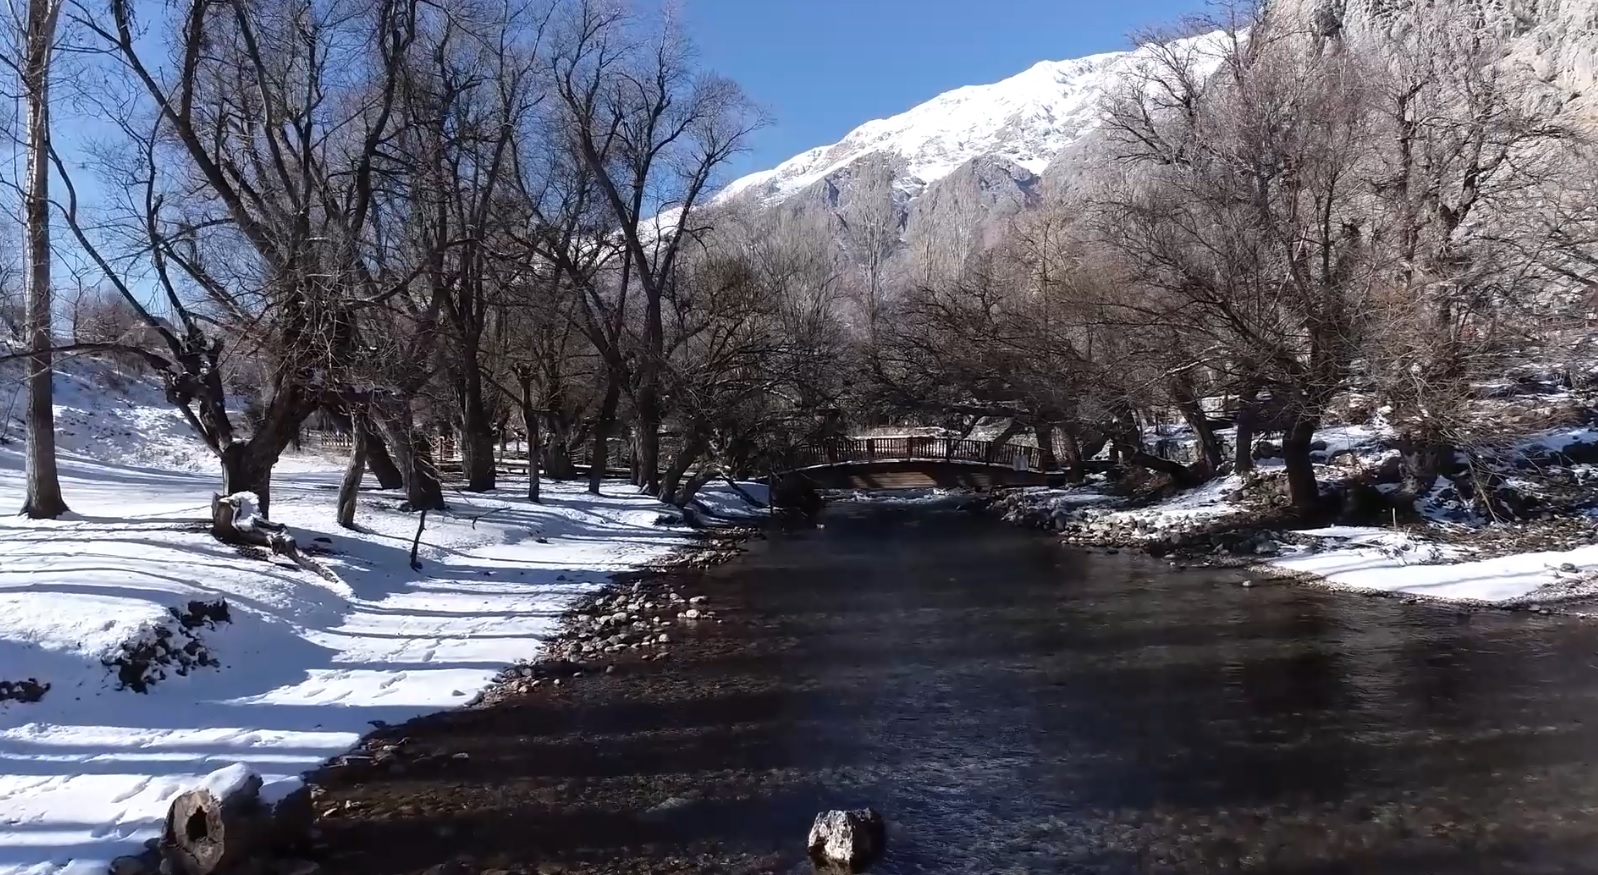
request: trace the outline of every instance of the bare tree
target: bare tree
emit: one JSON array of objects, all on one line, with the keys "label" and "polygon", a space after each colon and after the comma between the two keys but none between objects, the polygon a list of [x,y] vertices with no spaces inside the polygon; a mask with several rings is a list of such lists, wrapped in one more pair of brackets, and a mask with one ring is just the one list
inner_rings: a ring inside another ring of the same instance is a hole
[{"label": "bare tree", "polygon": [[1317,504],[1319,490],[1310,456],[1312,439],[1328,406],[1352,375],[1380,271],[1372,241],[1372,218],[1361,175],[1374,127],[1364,104],[1365,78],[1359,66],[1343,54],[1325,53],[1300,34],[1274,29],[1268,16],[1258,16],[1221,39],[1221,68],[1211,77],[1203,71],[1215,61],[1202,53],[1207,41],[1180,41],[1162,33],[1135,81],[1111,105],[1107,123],[1126,173],[1098,193],[1103,238],[1127,260],[1137,285],[1119,307],[1127,324],[1163,330],[1189,338],[1180,347],[1203,355],[1196,363],[1220,375],[1254,379],[1285,412],[1283,449],[1292,503],[1304,510]]},{"label": "bare tree", "polygon": [[857,163],[850,201],[842,211],[844,249],[852,261],[859,266],[861,286],[860,297],[868,342],[874,342],[887,305],[891,260],[901,241],[902,214],[893,190],[894,167],[888,159],[873,157]]},{"label": "bare tree", "polygon": [[[382,277],[362,251],[374,206],[374,170],[391,138],[398,71],[415,31],[415,5],[404,0],[376,0],[353,9],[312,0],[265,6],[227,0],[197,0],[157,21],[168,26],[175,59],[171,69],[150,60],[129,0],[112,0],[106,9],[75,3],[68,10],[73,23],[109,57],[99,103],[105,117],[115,120],[125,139],[100,157],[114,199],[106,217],[89,222],[65,162],[54,157],[68,195],[60,208],[77,243],[161,341],[157,349],[136,348],[165,378],[168,396],[222,461],[224,492],[254,491],[267,511],[271,468],[307,416],[348,387],[348,365],[357,313],[392,297],[409,279]],[[224,372],[247,361],[262,368],[259,414],[247,439],[228,412]],[[148,265],[167,313],[158,316],[131,287],[129,276]]]},{"label": "bare tree", "polygon": [[57,471],[53,408],[53,364],[52,295],[49,186],[51,141],[50,118],[50,75],[62,0],[28,0],[22,36],[23,55],[20,76],[28,108],[26,152],[28,171],[26,209],[28,273],[26,326],[30,351],[28,384],[29,402],[27,419],[26,494],[22,512],[34,519],[56,518],[68,510],[62,494]]},{"label": "bare tree", "polygon": [[758,122],[738,87],[731,81],[695,71],[687,41],[669,24],[650,33],[642,21],[596,0],[581,0],[563,26],[551,64],[563,136],[589,173],[623,248],[626,265],[622,286],[636,283],[642,295],[642,323],[637,333],[631,391],[636,409],[639,485],[651,494],[659,489],[660,429],[665,412],[661,385],[665,354],[663,301],[682,246],[695,232],[696,211],[715,174],[741,147]]},{"label": "bare tree", "polygon": [[848,360],[842,323],[840,278],[822,238],[772,234],[770,225],[726,211],[716,212],[716,231],[706,234],[681,263],[666,292],[665,361],[663,388],[672,401],[668,426],[683,437],[665,470],[660,491],[661,499],[685,508],[704,484],[718,477],[730,479],[771,471],[797,442],[816,434],[820,414],[837,408],[843,398]]},{"label": "bare tree", "polygon": [[1556,219],[1546,223],[1544,205],[1560,203],[1579,183],[1569,170],[1579,166],[1576,131],[1565,122],[1561,92],[1505,60],[1508,45],[1476,5],[1424,2],[1411,9],[1412,26],[1402,33],[1350,45],[1373,64],[1372,110],[1379,123],[1379,152],[1370,169],[1370,185],[1384,208],[1381,235],[1393,249],[1388,292],[1382,299],[1381,340],[1371,348],[1370,367],[1404,452],[1410,494],[1428,491],[1461,449],[1480,455],[1505,439],[1492,417],[1484,414],[1475,386],[1502,373],[1508,352],[1544,337],[1559,317],[1552,292],[1566,281],[1548,267],[1573,263],[1568,231],[1577,225]]}]

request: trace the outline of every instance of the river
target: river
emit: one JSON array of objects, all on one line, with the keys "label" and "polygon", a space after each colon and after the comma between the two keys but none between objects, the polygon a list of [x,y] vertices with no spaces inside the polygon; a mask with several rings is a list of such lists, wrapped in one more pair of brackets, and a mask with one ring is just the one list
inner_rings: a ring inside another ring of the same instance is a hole
[{"label": "river", "polygon": [[[796,527],[750,543],[747,554],[685,585],[707,593],[725,618],[678,647],[669,666],[573,687],[572,698],[520,719],[520,747],[544,739],[525,780],[537,789],[502,788],[567,816],[536,843],[561,871],[802,872],[804,832],[817,809],[872,804],[889,821],[889,854],[873,871],[885,873],[1541,873],[1598,872],[1598,696],[1592,628],[1561,619],[1416,605],[1282,584],[1241,588],[1239,571],[1176,570],[1148,557],[1082,553],[1041,535],[963,513],[856,503],[829,508],[819,528]],[[481,828],[478,839],[492,848],[498,831]]]}]

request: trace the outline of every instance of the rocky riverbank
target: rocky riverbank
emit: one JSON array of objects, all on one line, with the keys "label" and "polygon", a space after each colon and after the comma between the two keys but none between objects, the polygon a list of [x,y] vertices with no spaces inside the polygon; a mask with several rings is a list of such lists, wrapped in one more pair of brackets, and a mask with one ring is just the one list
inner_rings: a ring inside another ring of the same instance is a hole
[{"label": "rocky riverbank", "polygon": [[507,667],[471,705],[486,706],[520,695],[532,694],[544,686],[559,687],[592,675],[611,674],[632,664],[670,659],[674,632],[681,640],[683,631],[721,621],[705,595],[694,593],[689,585],[698,572],[730,560],[740,552],[739,542],[756,534],[754,530],[741,529],[707,532],[692,546],[649,568],[615,575],[611,584],[567,613],[558,634],[547,643],[541,656]]},{"label": "rocky riverbank", "polygon": [[540,655],[506,668],[468,707],[376,729],[360,746],[307,777],[316,818],[314,856],[322,872],[342,875],[596,873],[698,872],[715,854],[619,853],[613,843],[617,821],[641,811],[644,834],[652,836],[674,821],[693,793],[651,773],[670,761],[670,744],[652,736],[644,745],[655,759],[636,782],[619,779],[630,770],[616,760],[640,755],[623,736],[636,732],[650,737],[658,727],[633,725],[629,713],[647,698],[685,694],[690,700],[705,695],[700,682],[678,680],[695,672],[694,662],[728,651],[717,645],[725,621],[716,592],[705,590],[705,570],[735,557],[755,531],[708,532],[693,546],[647,569],[616,575],[612,583],[568,612]]}]

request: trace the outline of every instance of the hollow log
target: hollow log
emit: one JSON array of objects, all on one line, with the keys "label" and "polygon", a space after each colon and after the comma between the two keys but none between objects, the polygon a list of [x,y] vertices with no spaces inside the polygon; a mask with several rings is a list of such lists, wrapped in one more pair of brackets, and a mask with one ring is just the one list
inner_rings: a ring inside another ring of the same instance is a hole
[{"label": "hollow log", "polygon": [[248,861],[259,858],[268,848],[272,834],[271,810],[259,800],[260,778],[251,774],[247,780],[220,799],[208,789],[192,790],[179,795],[169,809],[162,835],[162,855],[180,875],[215,875],[236,869]]}]

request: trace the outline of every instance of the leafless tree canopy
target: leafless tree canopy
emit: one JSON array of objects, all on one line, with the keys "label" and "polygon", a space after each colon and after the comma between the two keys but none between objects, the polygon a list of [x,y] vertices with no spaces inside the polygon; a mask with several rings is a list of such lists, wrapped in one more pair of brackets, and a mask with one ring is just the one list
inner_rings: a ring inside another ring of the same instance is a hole
[{"label": "leafless tree canopy", "polygon": [[[904,207],[888,167],[855,167],[863,182],[827,223],[712,195],[764,119],[736,84],[704,69],[670,13],[609,0],[298,0],[34,1],[58,19],[77,64],[74,107],[111,121],[117,135],[71,157],[33,139],[35,205],[53,210],[84,270],[68,338],[27,320],[35,358],[58,350],[133,356],[164,379],[169,398],[223,462],[225,491],[254,490],[266,505],[272,464],[313,414],[353,430],[360,459],[419,510],[446,502],[433,440],[446,434],[459,449],[465,490],[497,488],[496,454],[514,442],[537,476],[600,478],[626,464],[639,488],[685,506],[706,481],[780,471],[800,445],[831,439],[852,425],[927,423],[966,433],[985,423],[1038,446],[1069,472],[1097,453],[1189,483],[1252,464],[1255,435],[1280,433],[1292,500],[1307,509],[1319,499],[1311,445],[1336,404],[1358,395],[1400,433],[1413,490],[1422,490],[1460,453],[1485,458],[1510,432],[1482,412],[1480,384],[1511,361],[1574,355],[1598,279],[1598,193],[1591,146],[1556,89],[1505,60],[1503,37],[1449,4],[1416,4],[1414,26],[1383,41],[1351,42],[1241,4],[1143,37],[1142,64],[1104,106],[1097,159],[1061,200],[1028,205],[999,238],[917,255],[905,241]],[[1150,419],[1181,419],[1198,438],[1198,457],[1173,461],[1144,445]],[[37,277],[41,237],[32,232],[25,266]],[[350,503],[362,477],[358,460],[345,480]]]}]

